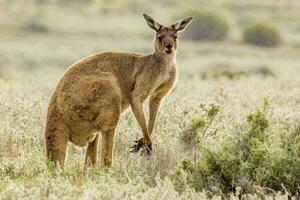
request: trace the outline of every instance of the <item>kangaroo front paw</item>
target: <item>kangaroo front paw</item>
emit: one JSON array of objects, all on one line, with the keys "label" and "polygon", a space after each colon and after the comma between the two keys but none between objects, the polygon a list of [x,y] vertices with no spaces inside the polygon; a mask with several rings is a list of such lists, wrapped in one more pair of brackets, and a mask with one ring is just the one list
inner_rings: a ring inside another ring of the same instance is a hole
[{"label": "kangaroo front paw", "polygon": [[144,145],[143,139],[139,139],[139,140],[134,141],[134,145],[131,146],[130,154],[131,153],[135,153],[139,152],[139,151]]}]

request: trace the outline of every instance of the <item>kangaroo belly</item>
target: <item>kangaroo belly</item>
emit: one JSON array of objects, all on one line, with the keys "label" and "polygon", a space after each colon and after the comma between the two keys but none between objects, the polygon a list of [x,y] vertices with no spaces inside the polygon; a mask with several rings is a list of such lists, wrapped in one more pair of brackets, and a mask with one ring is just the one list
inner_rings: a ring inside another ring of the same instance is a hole
[{"label": "kangaroo belly", "polygon": [[121,98],[122,94],[116,80],[112,75],[107,73],[92,75],[88,75],[74,78],[72,81],[68,80],[58,89],[57,94],[57,107],[59,108],[60,112],[64,119],[70,127],[72,131],[78,132],[86,130],[92,131],[95,129],[94,124],[97,124],[96,120],[99,120],[99,116],[103,111],[110,107],[115,107],[121,104]]},{"label": "kangaroo belly", "polygon": [[78,146],[86,146],[88,142],[92,142],[95,138],[97,134],[100,134],[96,132],[93,133],[85,134],[72,133],[70,136],[70,141],[74,144]]}]

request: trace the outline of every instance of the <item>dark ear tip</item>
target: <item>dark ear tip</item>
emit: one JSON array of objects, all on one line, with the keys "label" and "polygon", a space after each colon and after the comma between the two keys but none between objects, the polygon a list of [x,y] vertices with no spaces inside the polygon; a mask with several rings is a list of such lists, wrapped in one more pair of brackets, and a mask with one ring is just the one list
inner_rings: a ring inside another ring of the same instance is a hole
[{"label": "dark ear tip", "polygon": [[145,13],[142,14],[144,18],[146,18],[150,16]]}]

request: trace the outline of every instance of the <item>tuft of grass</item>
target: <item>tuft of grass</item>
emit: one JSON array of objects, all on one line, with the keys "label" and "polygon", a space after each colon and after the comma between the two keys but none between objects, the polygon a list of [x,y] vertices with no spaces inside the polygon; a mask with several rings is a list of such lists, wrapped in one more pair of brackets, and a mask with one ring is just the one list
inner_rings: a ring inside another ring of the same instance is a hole
[{"label": "tuft of grass", "polygon": [[281,42],[281,37],[280,33],[273,25],[266,23],[254,23],[247,26],[247,27],[243,29],[243,38],[246,43],[262,46],[270,47],[279,45]]},{"label": "tuft of grass", "polygon": [[198,144],[200,141],[201,137],[207,137],[208,135],[215,134],[216,130],[212,131],[209,129],[215,119],[216,116],[220,110],[220,106],[212,103],[207,106],[203,104],[200,105],[201,110],[202,108],[203,113],[200,117],[193,119],[191,124],[190,127],[180,133],[180,140],[188,149],[195,148]]}]

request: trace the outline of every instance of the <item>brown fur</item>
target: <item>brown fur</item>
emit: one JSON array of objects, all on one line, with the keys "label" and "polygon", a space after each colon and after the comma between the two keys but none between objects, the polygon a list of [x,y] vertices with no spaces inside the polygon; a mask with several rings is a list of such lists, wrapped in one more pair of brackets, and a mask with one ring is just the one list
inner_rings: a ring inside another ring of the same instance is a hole
[{"label": "brown fur", "polygon": [[[177,68],[175,59],[177,46],[177,31],[183,30],[192,18],[187,18],[175,23],[169,27],[164,27],[149,16],[145,15],[144,16],[149,26],[157,32],[155,42],[155,52],[150,54],[143,54],[119,52],[109,52],[99,53],[85,58],[72,65],[60,80],[49,104],[45,135],[47,157],[56,164],[63,166],[66,158],[66,151],[68,141],[80,146],[87,146],[86,157],[86,164],[95,164],[97,161],[97,152],[100,133],[102,137],[102,163],[107,166],[111,166],[112,161],[114,134],[121,113],[130,106],[143,132],[143,138],[140,139],[135,147],[135,153],[142,147],[147,147],[149,153],[152,149],[151,144],[151,135],[161,100],[164,98],[173,87],[177,78]],[[148,96],[150,100],[149,102],[150,114],[149,121],[147,126],[142,108],[142,104]]]}]

